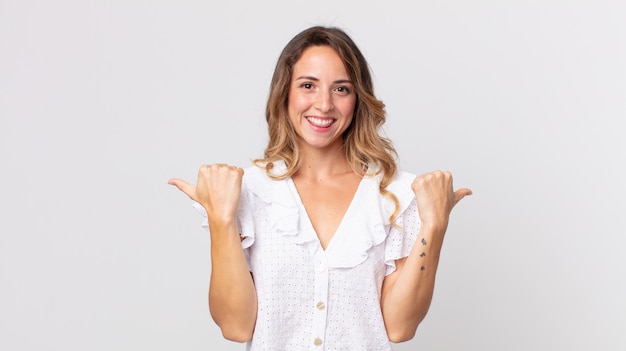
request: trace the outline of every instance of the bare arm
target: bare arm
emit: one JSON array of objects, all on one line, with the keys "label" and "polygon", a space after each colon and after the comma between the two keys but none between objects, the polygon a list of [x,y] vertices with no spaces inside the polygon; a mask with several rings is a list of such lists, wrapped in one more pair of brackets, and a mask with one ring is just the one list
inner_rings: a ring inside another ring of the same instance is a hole
[{"label": "bare arm", "polygon": [[381,307],[389,339],[394,342],[400,342],[409,340],[414,336],[416,329],[428,312],[433,295],[436,273],[444,237],[447,227],[450,213],[453,207],[464,197],[471,194],[471,190],[465,188],[454,191],[452,184],[452,175],[448,172],[437,171],[422,175],[413,181],[412,188],[416,195],[421,224],[417,240],[408,257],[396,261],[396,270],[384,279],[382,291]]},{"label": "bare arm", "polygon": [[236,224],[236,212],[241,192],[243,170],[237,167],[220,164],[216,165],[202,166],[199,171],[197,185],[193,186],[180,179],[171,179],[168,183],[175,186],[204,207],[207,213],[211,239],[211,257],[212,267],[209,292],[209,306],[212,317],[221,329],[223,336],[229,340],[244,342],[251,339],[254,329],[257,311],[257,302],[255,286],[247,265]]}]

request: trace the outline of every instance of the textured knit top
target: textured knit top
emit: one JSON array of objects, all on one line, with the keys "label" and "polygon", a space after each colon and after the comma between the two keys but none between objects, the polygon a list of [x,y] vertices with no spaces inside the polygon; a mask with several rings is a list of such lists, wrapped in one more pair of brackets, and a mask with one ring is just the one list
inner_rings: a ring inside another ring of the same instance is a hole
[{"label": "textured knit top", "polygon": [[[252,340],[247,343],[247,351],[333,351],[338,350],[391,351],[391,344],[385,330],[380,303],[383,278],[395,270],[395,260],[408,256],[417,236],[420,224],[414,195],[411,189],[414,174],[399,172],[387,189],[395,194],[400,203],[400,213],[396,220],[397,227],[390,225],[389,218],[394,209],[394,203],[379,193],[379,176],[367,176],[362,179],[350,204],[327,248],[323,250],[291,177],[280,181],[270,179],[262,168],[250,167],[244,171],[241,197],[237,215],[238,225],[249,268],[253,275],[258,299],[257,319]],[[276,162],[272,171],[277,174],[285,172],[285,163]],[[206,216],[204,209],[194,202],[196,209]],[[208,228],[206,219],[202,225]]]}]

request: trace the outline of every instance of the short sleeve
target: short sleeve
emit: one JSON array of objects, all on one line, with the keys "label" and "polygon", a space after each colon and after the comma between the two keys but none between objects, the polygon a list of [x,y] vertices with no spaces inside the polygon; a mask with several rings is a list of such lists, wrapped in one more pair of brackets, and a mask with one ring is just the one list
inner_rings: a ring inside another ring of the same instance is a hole
[{"label": "short sleeve", "polygon": [[193,201],[192,203],[192,207],[203,217],[203,219],[201,223],[200,226],[208,231],[209,230],[207,214],[205,209],[197,202]]},{"label": "short sleeve", "polygon": [[242,238],[242,246],[246,251],[246,257],[248,257],[248,253],[247,249],[254,243],[255,233],[255,227],[253,215],[253,202],[254,194],[250,191],[246,183],[244,182],[237,215],[237,221],[239,233]]},{"label": "short sleeve", "polygon": [[[248,189],[248,188],[244,182],[237,212],[237,226],[238,232],[242,239],[242,245],[249,269],[250,267],[249,248],[254,242],[254,219],[252,215],[252,199],[254,196]],[[208,220],[206,210],[199,203],[194,201],[192,204],[193,208],[200,213],[204,217],[200,225],[208,231],[209,231]]]},{"label": "short sleeve", "polygon": [[409,256],[417,237],[420,227],[420,219],[417,210],[417,203],[414,195],[410,187],[410,183],[416,176],[405,173],[394,186],[389,187],[399,199],[401,212],[396,219],[395,225],[388,224],[389,228],[389,233],[385,241],[385,261],[386,269],[385,276],[393,273],[396,269],[396,260]]}]

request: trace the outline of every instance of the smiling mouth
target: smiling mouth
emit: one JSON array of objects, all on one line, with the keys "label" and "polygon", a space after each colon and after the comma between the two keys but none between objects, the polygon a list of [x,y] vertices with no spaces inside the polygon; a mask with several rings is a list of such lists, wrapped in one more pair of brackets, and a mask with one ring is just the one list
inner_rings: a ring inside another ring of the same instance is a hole
[{"label": "smiling mouth", "polygon": [[325,128],[329,127],[333,122],[334,124],[335,119],[331,118],[326,118],[310,117],[306,117],[307,121],[313,125],[320,128]]}]

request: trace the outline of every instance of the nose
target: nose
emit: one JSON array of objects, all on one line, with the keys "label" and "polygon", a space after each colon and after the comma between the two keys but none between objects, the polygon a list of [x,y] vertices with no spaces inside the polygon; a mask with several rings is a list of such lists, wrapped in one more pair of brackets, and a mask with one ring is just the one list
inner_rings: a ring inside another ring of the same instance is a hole
[{"label": "nose", "polygon": [[333,109],[334,109],[332,94],[332,92],[324,91],[323,91],[319,93],[318,98],[318,106],[319,110],[323,112],[327,112]]}]

